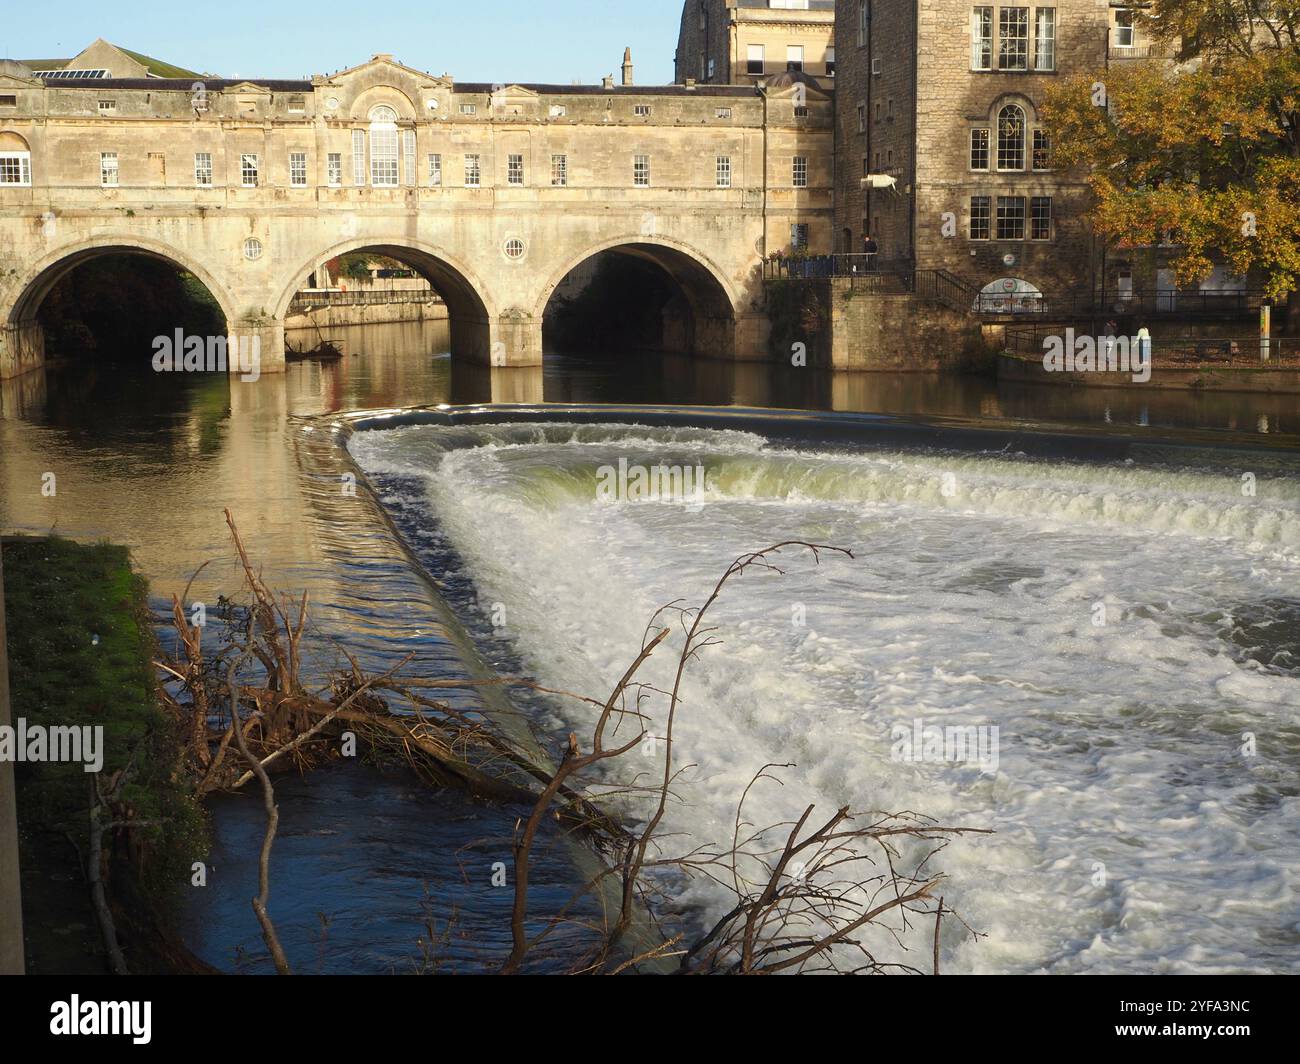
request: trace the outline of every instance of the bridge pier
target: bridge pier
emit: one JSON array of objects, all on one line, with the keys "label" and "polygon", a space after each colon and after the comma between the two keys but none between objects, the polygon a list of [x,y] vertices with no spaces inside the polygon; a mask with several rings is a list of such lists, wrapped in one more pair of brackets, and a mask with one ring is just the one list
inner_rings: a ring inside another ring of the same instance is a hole
[{"label": "bridge pier", "polygon": [[45,358],[44,335],[42,325],[36,320],[0,325],[0,380],[17,377],[43,364]]}]

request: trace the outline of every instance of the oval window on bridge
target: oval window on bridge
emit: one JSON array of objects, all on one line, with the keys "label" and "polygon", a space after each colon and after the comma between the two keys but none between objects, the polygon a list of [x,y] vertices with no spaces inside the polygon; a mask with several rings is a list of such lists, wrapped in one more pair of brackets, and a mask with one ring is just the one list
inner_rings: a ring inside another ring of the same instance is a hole
[{"label": "oval window on bridge", "polygon": [[263,246],[259,239],[253,238],[249,238],[244,241],[243,252],[245,257],[250,260],[255,260],[261,257],[263,250]]},{"label": "oval window on bridge", "polygon": [[503,249],[506,257],[512,260],[518,260],[523,258],[526,252],[526,247],[523,241],[516,238],[512,238],[506,242]]}]

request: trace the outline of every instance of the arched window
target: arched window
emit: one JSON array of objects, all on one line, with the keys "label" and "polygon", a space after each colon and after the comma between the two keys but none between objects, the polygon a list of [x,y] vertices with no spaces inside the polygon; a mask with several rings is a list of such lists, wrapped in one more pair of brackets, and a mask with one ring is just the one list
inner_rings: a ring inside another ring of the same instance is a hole
[{"label": "arched window", "polygon": [[1000,110],[997,122],[998,144],[998,169],[1002,171],[1023,171],[1025,167],[1026,135],[1026,118],[1024,110],[1016,104],[1008,104]]},{"label": "arched window", "polygon": [[398,132],[396,124],[397,115],[393,108],[381,104],[370,111],[370,162],[371,184],[375,186],[398,186],[398,176]]}]

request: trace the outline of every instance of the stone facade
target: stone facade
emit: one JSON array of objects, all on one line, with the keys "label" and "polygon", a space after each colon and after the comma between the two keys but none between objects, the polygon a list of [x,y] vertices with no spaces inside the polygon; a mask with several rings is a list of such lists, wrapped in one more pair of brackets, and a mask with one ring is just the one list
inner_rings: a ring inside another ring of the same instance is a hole
[{"label": "stone facade", "polygon": [[694,354],[744,359],[767,357],[761,262],[771,252],[789,249],[796,226],[814,254],[831,250],[833,113],[830,95],[797,87],[597,87],[464,84],[409,68],[383,54],[358,67],[309,81],[113,79],[90,82],[41,82],[9,63],[0,73],[0,162],[10,166],[0,194],[0,376],[12,376],[43,356],[37,312],[44,295],[70,267],[90,256],[126,249],[169,259],[204,282],[233,328],[261,338],[264,370],[280,365],[287,306],[322,262],[367,247],[413,266],[435,285],[451,312],[453,355],[501,365],[535,365],[541,361],[541,321],[550,295],[570,271],[601,251],[620,251],[656,261],[680,283],[684,296],[671,332]]},{"label": "stone facade", "polygon": [[787,71],[793,55],[799,57],[800,69],[828,88],[833,86],[835,75],[834,26],[834,0],[806,0],[801,4],[786,0],[686,0],[683,8],[675,64],[677,84],[685,84],[689,78],[703,84],[756,84],[764,78]]},{"label": "stone facade", "polygon": [[[1132,44],[1115,49],[1117,8],[1091,0],[1055,0],[1052,7],[1013,3],[972,4],[969,0],[840,0],[837,6],[837,242],[840,250],[859,251],[868,230],[876,237],[882,257],[912,260],[918,268],[942,268],[978,287],[1014,279],[1055,295],[1091,286],[1098,249],[1083,216],[1086,206],[1086,173],[1056,168],[1039,113],[1047,88],[1062,77],[1102,70],[1110,58],[1146,57],[1151,45],[1138,34]],[[861,180],[869,174],[883,187],[864,189]]]}]

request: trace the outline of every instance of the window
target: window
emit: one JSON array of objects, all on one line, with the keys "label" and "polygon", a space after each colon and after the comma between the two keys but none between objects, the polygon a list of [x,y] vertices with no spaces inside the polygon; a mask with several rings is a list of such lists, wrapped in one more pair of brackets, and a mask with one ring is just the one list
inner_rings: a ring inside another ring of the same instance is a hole
[{"label": "window", "polygon": [[716,159],[716,188],[728,188],[732,187],[732,177],[731,158],[728,156],[718,156]]},{"label": "window", "polygon": [[288,96],[287,107],[288,112],[292,114],[301,114],[305,112],[305,96],[302,94],[291,94]]},{"label": "window", "polygon": [[481,157],[477,154],[467,154],[464,159],[465,167],[465,187],[477,188],[481,186]]},{"label": "window", "polygon": [[195,153],[194,160],[195,185],[203,187],[213,186],[213,169],[212,154],[208,152]]},{"label": "window", "polygon": [[970,199],[970,240],[986,241],[990,239],[991,231],[990,227],[991,219],[991,201],[989,196],[975,196]]},{"label": "window", "polygon": [[552,105],[549,109],[549,114],[551,118],[559,118],[567,116],[567,105]]},{"label": "window", "polygon": [[870,16],[866,0],[859,0],[858,9],[858,47],[865,47],[868,42],[868,36]]},{"label": "window", "polygon": [[712,57],[708,59],[705,80],[712,81],[716,71],[716,60]]},{"label": "window", "polygon": [[256,238],[251,237],[244,240],[243,251],[245,257],[251,261],[256,260],[260,258],[264,250],[261,241]]},{"label": "window", "polygon": [[1135,32],[1134,11],[1125,9],[1115,11],[1115,46],[1122,48],[1132,48],[1135,43]]},{"label": "window", "polygon": [[402,134],[403,152],[404,182],[409,187],[418,184],[416,161],[416,136],[414,130],[403,130]]},{"label": "window", "polygon": [[290,185],[296,187],[305,187],[307,183],[306,153],[294,152],[289,155],[290,171]]},{"label": "window", "polygon": [[553,187],[566,187],[568,183],[567,178],[567,156],[562,154],[551,155],[551,183]]},{"label": "window", "polygon": [[327,179],[329,187],[339,187],[342,182],[342,170],[341,153],[327,153]]},{"label": "window", "polygon": [[971,129],[970,136],[970,170],[975,171],[988,171],[990,162],[990,130],[986,128]]},{"label": "window", "polygon": [[516,238],[512,238],[505,243],[503,247],[504,254],[510,259],[515,260],[522,259],[526,251],[526,247],[522,240]]},{"label": "window", "polygon": [[111,114],[115,113],[117,109],[117,105],[115,99],[102,99],[98,101],[98,110],[100,114]]},{"label": "window", "polygon": [[1044,130],[1035,128],[1033,136],[1032,169],[1039,172],[1051,170],[1051,147],[1049,134]]},{"label": "window", "polygon": [[866,132],[866,106],[860,103],[857,107],[857,117],[858,133],[862,134]]},{"label": "window", "polygon": [[882,60],[878,59],[872,59],[871,68],[871,72],[873,76],[879,76],[882,72]]},{"label": "window", "polygon": [[1033,197],[1030,202],[1030,240],[1046,241],[1052,238],[1052,197]]},{"label": "window", "polygon": [[835,73],[836,59],[835,49],[833,46],[826,49],[825,68],[828,77],[834,77]]},{"label": "window", "polygon": [[370,114],[370,174],[371,184],[377,187],[393,187],[398,185],[398,131],[396,125],[396,112],[390,107],[382,105],[373,108]]},{"label": "window", "polygon": [[353,184],[359,187],[366,185],[366,166],[365,133],[363,129],[353,129],[352,134],[353,176]]},{"label": "window", "polygon": [[477,108],[475,104],[463,103],[459,105],[459,113],[463,115],[477,115]]},{"label": "window", "polygon": [[1025,113],[1018,105],[1007,105],[1000,110],[998,120],[998,169],[1002,171],[1019,171],[1024,169],[1025,159]]},{"label": "window", "polygon": [[787,71],[803,71],[804,67],[804,48],[801,46],[788,46],[786,66]]},{"label": "window", "polygon": [[639,104],[634,106],[634,115],[637,117],[649,117],[651,114],[651,109],[650,105],[643,104]]},{"label": "window", "polygon": [[749,45],[747,49],[747,75],[762,75],[765,71],[765,45]]},{"label": "window", "polygon": [[979,71],[992,69],[993,55],[993,7],[982,6],[973,8],[971,24],[971,69]]},{"label": "window", "polygon": [[524,186],[524,158],[522,154],[509,154],[507,161],[507,180],[509,185],[516,186]]},{"label": "window", "polygon": [[16,107],[17,103],[17,96],[14,94],[0,94],[0,106],[9,107]]},{"label": "window", "polygon": [[1035,40],[1036,44],[1035,61],[1035,69],[1039,71],[1055,71],[1056,8],[1037,8],[1036,13],[1036,23]]},{"label": "window", "polygon": [[715,117],[719,119],[732,119],[732,108],[728,107],[718,107],[715,112]]},{"label": "window", "polygon": [[874,112],[874,119],[877,123],[881,121],[882,111],[882,106],[880,102],[876,102]]},{"label": "window", "polygon": [[22,152],[0,152],[0,185],[21,186],[31,186],[30,152]]},{"label": "window", "polygon": [[799,188],[806,188],[808,185],[808,158],[800,155],[793,158],[792,178],[794,187]]},{"label": "window", "polygon": [[429,184],[436,187],[441,186],[443,182],[442,173],[442,158],[441,154],[429,154],[427,158]]},{"label": "window", "polygon": [[636,155],[634,158],[634,165],[633,169],[634,179],[634,186],[639,187],[648,187],[650,184],[650,157],[647,155]]},{"label": "window", "polygon": [[101,187],[115,187],[119,185],[119,165],[118,152],[106,152],[100,154],[101,164]]},{"label": "window", "polygon": [[998,240],[1023,240],[1025,236],[1025,198],[1020,196],[999,196],[997,201],[996,236]]},{"label": "window", "polygon": [[255,154],[241,154],[241,182],[244,187],[257,187],[259,183],[259,157]]},{"label": "window", "polygon": [[1004,7],[999,10],[999,70],[1028,70],[1029,7]]},{"label": "window", "polygon": [[806,223],[792,223],[791,228],[791,245],[794,250],[799,250],[806,249],[809,245],[809,225]]}]

